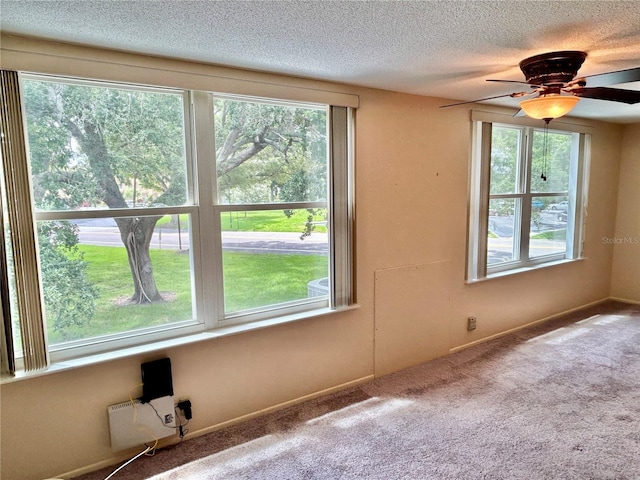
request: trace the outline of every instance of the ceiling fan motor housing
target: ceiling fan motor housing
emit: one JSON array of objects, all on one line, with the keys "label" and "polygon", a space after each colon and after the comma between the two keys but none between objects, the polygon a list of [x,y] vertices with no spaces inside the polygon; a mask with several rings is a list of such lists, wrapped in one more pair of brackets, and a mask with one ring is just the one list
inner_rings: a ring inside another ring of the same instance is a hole
[{"label": "ceiling fan motor housing", "polygon": [[564,85],[574,79],[587,56],[586,52],[576,51],[561,51],[559,52],[551,52],[530,57],[521,61],[519,65],[526,78],[526,82],[533,85]]}]

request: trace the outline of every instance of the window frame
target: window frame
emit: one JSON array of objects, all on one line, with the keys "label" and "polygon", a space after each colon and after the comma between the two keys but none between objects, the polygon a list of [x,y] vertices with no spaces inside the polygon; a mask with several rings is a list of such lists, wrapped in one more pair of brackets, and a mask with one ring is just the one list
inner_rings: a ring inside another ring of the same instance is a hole
[{"label": "window frame", "polygon": [[[549,129],[550,133],[572,134],[568,192],[531,192],[533,135],[543,131],[544,125],[537,121],[527,118],[520,119],[494,113],[474,111],[472,115],[472,143],[469,182],[469,193],[466,284],[574,260],[582,258],[583,234],[586,217],[591,128],[555,120]],[[532,201],[533,197],[568,198],[567,222],[564,252],[537,256],[532,256],[529,248]],[[517,185],[513,193],[490,194],[492,127],[499,127],[514,128],[520,132],[518,152]],[[487,265],[488,247],[489,202],[493,199],[514,199],[514,260]]]},{"label": "window frame", "polygon": [[[181,93],[183,97],[185,145],[188,205],[168,207],[141,207],[85,211],[39,211],[34,213],[34,228],[38,221],[172,214],[190,214],[190,256],[195,319],[47,346],[51,362],[58,362],[140,346],[238,326],[263,328],[266,321],[290,320],[294,317],[306,318],[353,306],[352,262],[353,182],[352,169],[354,108],[290,100],[167,87],[147,86],[109,81],[24,73],[19,73],[21,87],[23,78],[114,88]],[[301,202],[291,203],[222,205],[217,202],[215,162],[206,160],[215,158],[213,102],[216,97],[256,101],[280,105],[322,108],[327,110],[328,197],[326,202]],[[330,293],[325,299],[304,299],[225,314],[222,269],[222,250],[220,214],[227,211],[238,211],[312,207],[329,209],[329,259]],[[203,258],[216,258],[212,268],[203,267]],[[202,232],[213,232],[213,241],[202,242]],[[339,125],[333,120],[337,114]]]},{"label": "window frame", "polygon": [[[227,313],[225,305],[224,274],[222,256],[222,237],[217,235],[212,243],[214,251],[207,252],[213,257],[208,257],[204,253],[202,258],[216,258],[215,268],[216,278],[214,282],[217,299],[208,305],[217,321],[211,328],[230,326],[273,318],[275,312],[282,312],[277,316],[306,312],[306,311],[332,307],[331,296],[326,297],[303,299],[260,307],[235,311]],[[329,208],[329,198],[325,201],[312,201],[265,203],[223,203],[218,192],[218,184],[215,171],[216,165],[215,161],[209,167],[213,166],[212,172],[205,175],[205,181],[199,185],[199,192],[212,192],[211,200],[208,195],[199,199],[212,207],[213,219],[209,220],[216,232],[222,232],[221,217],[223,213],[242,211],[271,211],[287,209]],[[331,141],[329,133],[331,122],[328,105],[324,105],[305,102],[296,102],[207,92],[207,98],[194,99],[194,109],[206,118],[206,124],[211,125],[210,133],[215,131],[215,100],[220,99],[224,100],[248,102],[279,106],[325,110],[327,114],[327,166],[330,170],[331,162],[329,156]],[[215,142],[211,145],[207,144],[205,148],[206,154],[215,159]],[[327,180],[327,197],[331,196],[332,184]],[[332,258],[332,249],[329,248],[328,257]],[[330,261],[328,275],[332,274]],[[206,181],[212,179],[211,185]]]}]

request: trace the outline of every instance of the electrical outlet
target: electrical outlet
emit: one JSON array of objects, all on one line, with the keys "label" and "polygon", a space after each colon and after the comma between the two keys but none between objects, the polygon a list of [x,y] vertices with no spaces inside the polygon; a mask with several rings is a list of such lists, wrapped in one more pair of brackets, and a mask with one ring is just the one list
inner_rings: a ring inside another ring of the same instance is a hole
[{"label": "electrical outlet", "polygon": [[[181,398],[179,402],[175,406],[176,409],[180,411],[181,415],[178,415],[178,422],[177,430],[181,440],[188,432],[188,430],[184,427],[188,424],[192,417],[191,401],[187,398]],[[180,417],[184,417],[187,422],[183,424]]]},{"label": "electrical outlet", "polygon": [[192,417],[192,406],[190,400],[186,399],[181,399],[179,403],[176,404],[176,407],[180,410],[181,410],[185,418],[185,419],[190,420]]},{"label": "electrical outlet", "polygon": [[477,321],[476,317],[471,316],[467,318],[467,329],[468,331],[472,331],[476,329],[477,325]]}]

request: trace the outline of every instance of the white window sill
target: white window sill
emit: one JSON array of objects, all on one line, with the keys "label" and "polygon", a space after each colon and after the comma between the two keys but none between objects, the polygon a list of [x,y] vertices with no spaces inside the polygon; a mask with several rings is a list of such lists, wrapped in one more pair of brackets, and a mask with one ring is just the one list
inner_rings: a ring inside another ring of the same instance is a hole
[{"label": "white window sill", "polygon": [[514,275],[516,275],[541,269],[578,262],[582,261],[586,258],[582,257],[575,259],[564,259],[521,267],[511,269],[498,272],[490,273],[486,277],[475,279],[467,279],[464,284],[474,284]]},{"label": "white window sill", "polygon": [[108,352],[60,361],[52,364],[47,368],[35,371],[17,371],[14,376],[3,375],[0,382],[4,384],[61,372],[124,358],[153,352],[214,339],[243,333],[312,318],[335,314],[360,308],[357,303],[349,306],[336,309],[325,308],[299,313],[242,324],[222,327],[207,331],[131,347],[114,350]]}]

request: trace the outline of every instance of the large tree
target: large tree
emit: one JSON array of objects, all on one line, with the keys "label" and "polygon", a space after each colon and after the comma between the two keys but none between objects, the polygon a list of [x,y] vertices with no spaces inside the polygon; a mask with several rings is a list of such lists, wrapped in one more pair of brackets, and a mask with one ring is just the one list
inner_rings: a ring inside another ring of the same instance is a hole
[{"label": "large tree", "polygon": [[[183,105],[180,95],[129,89],[107,88],[29,80],[25,82],[25,100],[36,206],[43,209],[75,208],[87,204],[103,204],[113,209],[127,209],[142,203],[146,205],[183,205],[186,201],[186,173]],[[217,100],[215,118],[217,172],[223,197],[238,189],[246,197],[250,191],[259,196],[264,196],[260,186],[269,185],[268,194],[276,197],[294,169],[308,169],[308,151],[326,142],[316,142],[325,135],[324,113],[312,110],[289,108],[277,105]],[[149,246],[156,225],[161,215],[137,216],[115,218],[123,244],[126,249],[134,287],[130,302],[149,303],[163,301],[154,278]],[[253,168],[243,168],[251,158]]]}]

